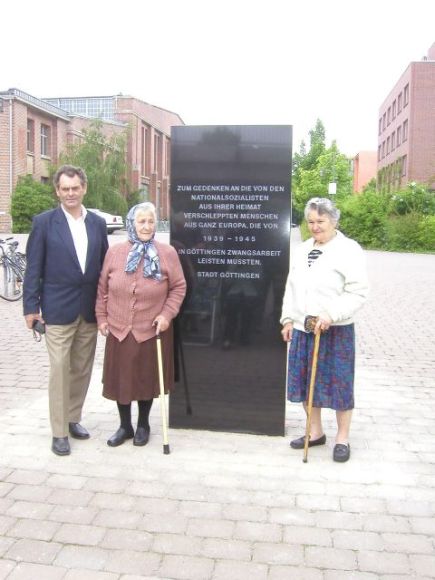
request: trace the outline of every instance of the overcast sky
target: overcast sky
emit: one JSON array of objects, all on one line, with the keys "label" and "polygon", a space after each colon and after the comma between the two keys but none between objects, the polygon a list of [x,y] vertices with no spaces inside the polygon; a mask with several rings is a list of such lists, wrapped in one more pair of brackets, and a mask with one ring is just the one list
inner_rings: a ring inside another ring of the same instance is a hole
[{"label": "overcast sky", "polygon": [[178,113],[186,124],[291,124],[294,128],[294,146],[296,150],[318,117],[325,123],[328,145],[334,138],[342,152],[352,156],[360,150],[377,149],[377,120],[379,107],[410,61],[421,60],[435,40],[435,0],[297,0],[123,0],[119,2],[96,0],[17,0],[3,3],[0,13],[2,23],[0,39],[0,90],[19,88],[37,97],[84,96],[127,94]]}]

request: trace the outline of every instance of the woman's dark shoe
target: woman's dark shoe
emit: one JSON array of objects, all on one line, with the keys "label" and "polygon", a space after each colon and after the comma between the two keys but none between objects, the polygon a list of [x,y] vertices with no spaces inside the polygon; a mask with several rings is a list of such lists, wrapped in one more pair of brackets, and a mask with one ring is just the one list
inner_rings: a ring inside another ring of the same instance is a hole
[{"label": "woman's dark shoe", "polygon": [[[305,437],[303,436],[290,442],[290,446],[294,449],[303,449],[304,447]],[[326,442],[326,435],[324,434],[319,438],[315,440],[310,440],[307,447],[311,447],[320,445],[324,445]]]},{"label": "woman's dark shoe", "polygon": [[70,447],[68,439],[68,437],[53,437],[52,442],[52,449],[53,453],[54,453],[61,456],[68,455],[70,454]]},{"label": "woman's dark shoe", "polygon": [[122,445],[126,440],[134,437],[134,432],[132,427],[127,430],[121,427],[107,440],[107,445],[114,447]]},{"label": "woman's dark shoe", "polygon": [[349,460],[350,456],[350,446],[348,443],[347,445],[343,444],[337,444],[334,446],[333,453],[333,460],[337,462],[345,462]]},{"label": "woman's dark shoe", "polygon": [[137,427],[136,434],[135,432],[133,444],[136,446],[143,446],[147,444],[149,440],[150,433],[150,429],[149,428],[141,427]]}]

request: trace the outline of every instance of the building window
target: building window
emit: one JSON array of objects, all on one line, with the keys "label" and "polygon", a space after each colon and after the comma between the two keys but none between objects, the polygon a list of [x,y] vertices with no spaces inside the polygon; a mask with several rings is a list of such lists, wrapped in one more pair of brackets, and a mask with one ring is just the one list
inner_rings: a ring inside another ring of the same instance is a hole
[{"label": "building window", "polygon": [[381,135],[382,131],[382,118],[380,118],[379,121],[378,131],[378,135]]},{"label": "building window", "polygon": [[394,151],[395,147],[395,142],[396,134],[394,131],[391,135],[391,151]]},{"label": "building window", "polygon": [[403,123],[403,129],[402,142],[404,142],[407,140],[408,136],[408,120],[405,120]]},{"label": "building window", "polygon": [[398,147],[401,143],[401,139],[402,129],[400,125],[397,129],[397,145]]},{"label": "building window", "polygon": [[385,130],[386,124],[386,113],[383,114],[382,122],[382,126],[383,130]]},{"label": "building window", "polygon": [[382,160],[381,159],[381,145],[379,145],[378,148],[378,161]]},{"label": "building window", "polygon": [[156,134],[154,136],[154,172],[158,174],[159,149],[160,151],[160,136]]},{"label": "building window", "polygon": [[142,127],[141,130],[141,174],[143,175],[147,175],[147,168],[146,164],[147,154],[147,131],[146,127]]},{"label": "building window", "polygon": [[404,89],[403,95],[403,106],[405,107],[408,105],[409,101],[409,84],[407,84]]},{"label": "building window", "polygon": [[402,169],[401,174],[402,176],[406,176],[407,172],[407,155],[406,155],[402,157]]},{"label": "building window", "polygon": [[382,160],[385,156],[385,140],[382,144]]},{"label": "building window", "polygon": [[41,124],[41,155],[44,156],[49,157],[50,155],[50,129],[49,125]]},{"label": "building window", "polygon": [[387,138],[386,152],[387,156],[390,152],[390,137]]},{"label": "building window", "polygon": [[170,169],[170,143],[169,139],[166,139],[165,142],[165,175],[169,175]]},{"label": "building window", "polygon": [[387,116],[387,124],[388,126],[391,122],[391,107],[388,107]]},{"label": "building window", "polygon": [[397,102],[398,114],[401,112],[402,108],[402,93],[399,93]]},{"label": "building window", "polygon": [[28,118],[27,123],[27,152],[30,153],[34,153],[34,120]]},{"label": "building window", "polygon": [[394,120],[396,116],[396,100],[394,100],[392,106],[392,120]]}]

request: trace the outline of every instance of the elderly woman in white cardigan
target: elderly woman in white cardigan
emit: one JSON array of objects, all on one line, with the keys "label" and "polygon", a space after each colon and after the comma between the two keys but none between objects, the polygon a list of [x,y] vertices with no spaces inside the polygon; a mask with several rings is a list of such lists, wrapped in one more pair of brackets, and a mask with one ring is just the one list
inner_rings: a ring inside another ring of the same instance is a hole
[{"label": "elderly woman in white cardigan", "polygon": [[[326,444],[326,436],[323,430],[321,418],[321,408],[335,409],[338,427],[333,454],[334,461],[345,462],[350,458],[349,435],[354,399],[355,336],[353,315],[367,301],[368,285],[365,256],[359,244],[343,235],[337,228],[340,212],[328,198],[311,198],[305,208],[305,218],[312,237],[301,244],[292,257],[283,303],[281,320],[283,340],[289,342],[288,400],[295,402],[303,402],[305,410],[310,375],[314,338],[314,334],[304,331],[305,316],[315,316],[317,320],[314,332],[322,332],[320,344],[312,413],[309,447]],[[304,436],[290,441],[291,448],[300,449],[304,448]]]}]

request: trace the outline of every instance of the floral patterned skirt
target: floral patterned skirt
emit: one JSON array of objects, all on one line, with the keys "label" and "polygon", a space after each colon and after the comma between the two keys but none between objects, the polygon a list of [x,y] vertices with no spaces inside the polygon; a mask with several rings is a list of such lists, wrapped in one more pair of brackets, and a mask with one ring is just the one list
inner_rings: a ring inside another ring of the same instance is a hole
[{"label": "floral patterned skirt", "polygon": [[[313,406],[338,410],[350,410],[354,408],[355,340],[354,324],[342,326],[331,326],[320,338],[316,378],[314,389]],[[293,402],[302,402],[307,400],[310,381],[314,343],[314,334],[310,334],[294,329],[289,350],[288,381],[288,399]]]}]

